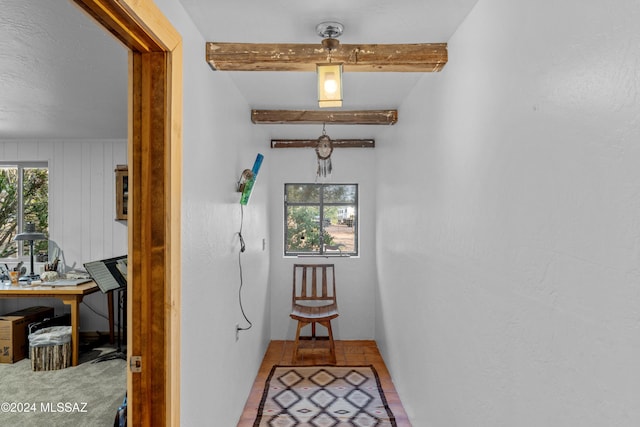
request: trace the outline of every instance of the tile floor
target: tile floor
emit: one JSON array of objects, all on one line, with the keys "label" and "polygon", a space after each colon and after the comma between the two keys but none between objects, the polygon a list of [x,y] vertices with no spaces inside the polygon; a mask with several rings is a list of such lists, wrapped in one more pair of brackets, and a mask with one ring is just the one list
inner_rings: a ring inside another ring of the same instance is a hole
[{"label": "tile floor", "polygon": [[[397,427],[412,427],[410,423],[394,386],[389,373],[376,345],[375,341],[360,340],[352,341],[335,341],[337,365],[373,365],[378,373],[384,393],[390,408],[396,419]],[[267,350],[237,427],[252,427],[255,419],[266,379],[273,365],[292,365],[293,341],[271,341]],[[296,364],[304,365],[327,364],[329,359],[327,349],[327,341],[310,341],[304,343],[305,349],[301,353],[299,359]]]}]

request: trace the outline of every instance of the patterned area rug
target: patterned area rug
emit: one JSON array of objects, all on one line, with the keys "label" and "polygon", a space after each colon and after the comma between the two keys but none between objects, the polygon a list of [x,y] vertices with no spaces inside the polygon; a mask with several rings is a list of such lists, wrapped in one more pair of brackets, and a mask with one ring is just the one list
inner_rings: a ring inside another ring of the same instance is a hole
[{"label": "patterned area rug", "polygon": [[348,426],[367,427],[387,427],[396,426],[396,422],[383,394],[378,376],[373,366],[280,366],[276,365],[272,369],[267,380],[254,427],[344,427]]}]

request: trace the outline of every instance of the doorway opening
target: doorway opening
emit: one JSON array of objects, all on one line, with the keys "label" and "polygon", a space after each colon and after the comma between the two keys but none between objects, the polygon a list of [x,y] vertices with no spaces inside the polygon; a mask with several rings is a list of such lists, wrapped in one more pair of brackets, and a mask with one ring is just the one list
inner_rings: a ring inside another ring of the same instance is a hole
[{"label": "doorway opening", "polygon": [[180,344],[179,337],[180,323],[180,218],[182,163],[182,38],[153,2],[142,2],[135,0],[73,0],[102,27],[123,43],[129,50],[128,149],[129,189],[128,224],[128,266],[127,315],[128,319],[127,350],[129,361],[137,361],[127,374],[128,411],[128,424],[139,426],[157,426],[180,425]]}]

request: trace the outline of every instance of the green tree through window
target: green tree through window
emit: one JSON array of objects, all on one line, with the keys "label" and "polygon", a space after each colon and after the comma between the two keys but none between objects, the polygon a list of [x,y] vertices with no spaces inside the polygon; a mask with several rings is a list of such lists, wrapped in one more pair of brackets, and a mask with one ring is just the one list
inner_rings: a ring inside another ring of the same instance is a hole
[{"label": "green tree through window", "polygon": [[[33,223],[37,231],[48,235],[48,168],[45,162],[17,162],[10,164],[5,162],[0,164],[0,259],[17,258],[20,252],[24,256],[28,255],[29,249],[28,244],[14,241],[15,235],[23,231],[25,225],[29,222]],[[48,247],[48,240],[35,241],[34,252],[46,252]]]},{"label": "green tree through window", "polygon": [[357,213],[358,197],[357,184],[285,184],[285,255],[317,255],[340,254],[357,255],[358,251],[357,238]]}]

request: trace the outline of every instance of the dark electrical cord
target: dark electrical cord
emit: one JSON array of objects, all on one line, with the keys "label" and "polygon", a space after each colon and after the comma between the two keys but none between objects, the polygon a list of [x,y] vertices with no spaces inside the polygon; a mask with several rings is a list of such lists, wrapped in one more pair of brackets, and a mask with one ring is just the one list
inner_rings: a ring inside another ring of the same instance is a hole
[{"label": "dark electrical cord", "polygon": [[238,293],[239,304],[243,317],[250,326],[244,327],[237,326],[237,331],[245,330],[249,330],[252,326],[252,322],[248,318],[245,313],[242,302],[243,273],[241,257],[246,248],[244,240],[242,235],[242,231],[244,219],[243,205],[240,205],[241,211],[241,219],[240,228],[238,234],[241,246],[240,245],[240,250],[238,253],[238,259],[239,273],[240,283]]}]

